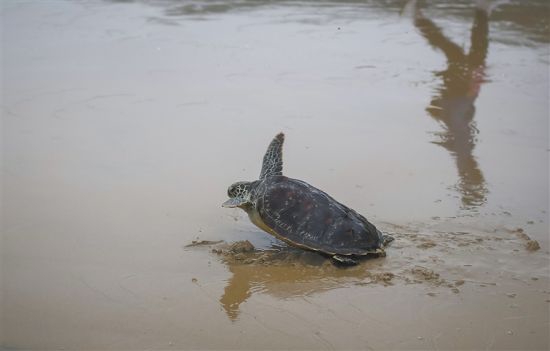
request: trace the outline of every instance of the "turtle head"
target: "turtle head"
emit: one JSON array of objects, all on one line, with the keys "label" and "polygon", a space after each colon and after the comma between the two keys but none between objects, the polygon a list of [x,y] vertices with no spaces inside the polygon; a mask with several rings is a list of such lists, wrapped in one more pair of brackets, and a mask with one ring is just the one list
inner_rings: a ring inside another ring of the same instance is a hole
[{"label": "turtle head", "polygon": [[228,189],[228,195],[230,199],[223,203],[221,207],[229,207],[227,208],[239,207],[243,208],[251,204],[251,194],[252,182],[241,181],[232,184]]}]

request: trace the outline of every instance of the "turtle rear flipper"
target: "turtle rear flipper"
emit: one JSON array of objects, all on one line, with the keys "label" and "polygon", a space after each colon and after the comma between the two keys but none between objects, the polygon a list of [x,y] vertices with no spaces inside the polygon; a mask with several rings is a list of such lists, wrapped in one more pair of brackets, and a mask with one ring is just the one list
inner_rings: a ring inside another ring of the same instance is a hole
[{"label": "turtle rear flipper", "polygon": [[395,239],[394,237],[387,234],[382,234],[382,246],[386,246],[390,243],[394,241]]},{"label": "turtle rear flipper", "polygon": [[396,239],[392,236],[387,234],[382,233],[380,230],[376,229],[380,242],[380,246],[383,247],[385,247],[390,243]]},{"label": "turtle rear flipper", "polygon": [[334,264],[338,266],[353,266],[359,264],[358,260],[353,258],[349,256],[339,255],[334,255],[330,258],[332,258],[333,265]]}]

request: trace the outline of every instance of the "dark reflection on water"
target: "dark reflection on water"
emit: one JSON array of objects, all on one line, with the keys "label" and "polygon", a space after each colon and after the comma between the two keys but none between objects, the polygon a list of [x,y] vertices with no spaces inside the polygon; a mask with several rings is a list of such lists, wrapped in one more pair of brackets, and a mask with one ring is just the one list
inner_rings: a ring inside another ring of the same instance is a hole
[{"label": "dark reflection on water", "polygon": [[[207,0],[182,1],[176,0],[104,0],[111,3],[143,3],[163,8],[164,16],[179,17],[186,17],[192,19],[204,19],[210,16],[236,12],[258,10],[277,7],[320,9],[325,8],[329,9],[329,17],[341,19],[367,19],[375,13],[389,15],[398,15],[406,2],[405,0],[387,0],[383,1],[373,0],[302,0],[298,1],[288,0],[275,1],[257,0],[229,0],[225,1]],[[500,3],[498,9],[492,16],[492,22],[502,24],[500,28],[513,35],[495,39],[508,42],[526,44],[530,41],[546,43],[550,41],[550,1],[542,0],[504,1],[494,0],[493,3]],[[434,14],[441,18],[457,18],[461,20],[468,20],[475,1],[467,0],[450,1],[444,0],[423,1]]]},{"label": "dark reflection on water", "polygon": [[447,69],[434,74],[442,78],[442,84],[436,91],[436,95],[432,100],[427,110],[432,117],[443,125],[445,131],[440,134],[440,141],[433,142],[446,148],[454,157],[460,178],[458,188],[462,195],[462,203],[464,207],[481,206],[486,200],[487,189],[483,174],[473,154],[475,146],[477,130],[474,119],[475,113],[475,102],[478,96],[481,85],[485,78],[485,61],[488,49],[488,30],[489,14],[487,10],[476,8],[474,12],[474,18],[471,34],[470,50],[466,53],[461,47],[446,37],[438,26],[424,15],[420,9],[416,6],[414,16],[414,24],[431,46],[443,52],[447,60]]},{"label": "dark reflection on water", "polygon": [[246,260],[225,259],[224,261],[232,275],[228,280],[223,294],[219,300],[230,320],[236,320],[240,313],[240,306],[255,293],[264,293],[281,299],[303,297],[333,289],[345,287],[347,282],[360,282],[373,275],[363,265],[377,263],[370,261],[364,262],[358,266],[345,269],[336,267],[324,257],[316,253],[285,247],[270,254],[270,250],[266,251],[270,256],[266,261],[262,262],[255,261],[259,256],[266,255],[259,251],[255,252],[250,255],[254,261],[245,263]]}]

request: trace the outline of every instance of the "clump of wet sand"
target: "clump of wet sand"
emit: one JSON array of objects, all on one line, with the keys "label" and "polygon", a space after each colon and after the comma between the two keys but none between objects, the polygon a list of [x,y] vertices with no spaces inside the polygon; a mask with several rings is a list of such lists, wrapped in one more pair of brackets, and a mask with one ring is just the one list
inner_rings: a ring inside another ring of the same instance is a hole
[{"label": "clump of wet sand", "polygon": [[523,228],[517,228],[517,229],[510,231],[513,233],[519,238],[523,240],[525,249],[529,251],[536,251],[540,249],[540,245],[537,240],[532,239],[528,234],[526,234]]},{"label": "clump of wet sand", "polygon": [[437,245],[434,241],[430,240],[424,240],[422,243],[416,246],[418,248],[424,249],[428,249],[436,246]]},{"label": "clump of wet sand", "polygon": [[386,286],[389,285],[393,285],[392,281],[396,276],[394,273],[390,272],[369,272],[368,277],[365,281],[355,284],[358,285],[379,284],[382,284]]},{"label": "clump of wet sand", "polygon": [[445,283],[445,280],[441,278],[439,273],[437,273],[430,269],[420,266],[416,266],[411,269],[411,272],[414,278],[415,282],[430,282],[435,284],[438,285]]},{"label": "clump of wet sand", "polygon": [[225,243],[217,246],[210,251],[221,256],[226,263],[233,264],[258,264],[262,265],[269,264],[275,265],[290,264],[304,264],[319,265],[329,263],[327,259],[319,254],[289,247],[274,249],[269,249],[261,250],[254,247],[254,245],[247,240],[243,240],[229,244]]},{"label": "clump of wet sand", "polygon": [[416,276],[424,280],[428,280],[432,281],[441,279],[439,274],[434,272],[434,271],[424,267],[417,266],[417,267],[412,268],[411,272]]},{"label": "clump of wet sand", "polygon": [[526,249],[529,251],[536,251],[540,249],[540,244],[535,240],[528,240],[525,244]]}]

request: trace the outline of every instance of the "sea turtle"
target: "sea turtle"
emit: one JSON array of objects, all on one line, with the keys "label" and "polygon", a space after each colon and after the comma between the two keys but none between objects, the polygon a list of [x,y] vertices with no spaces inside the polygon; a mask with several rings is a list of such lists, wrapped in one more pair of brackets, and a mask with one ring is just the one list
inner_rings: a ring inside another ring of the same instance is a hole
[{"label": "sea turtle", "polygon": [[340,203],[324,192],[303,181],[286,177],[282,173],[283,164],[282,157],[282,148],[285,136],[280,132],[271,142],[264,156],[259,180],[250,182],[242,181],[232,184],[228,189],[229,200],[223,203],[223,207],[238,207],[247,212],[251,221],[258,227],[290,245],[304,249],[316,251],[332,257],[335,263],[350,265],[357,264],[357,258],[369,255],[385,256],[383,246],[394,238],[383,234],[362,215]]}]

